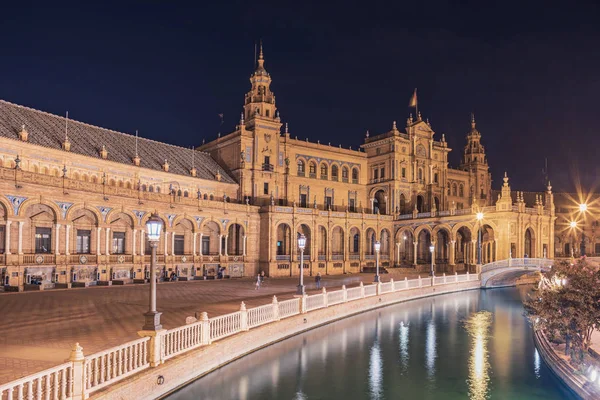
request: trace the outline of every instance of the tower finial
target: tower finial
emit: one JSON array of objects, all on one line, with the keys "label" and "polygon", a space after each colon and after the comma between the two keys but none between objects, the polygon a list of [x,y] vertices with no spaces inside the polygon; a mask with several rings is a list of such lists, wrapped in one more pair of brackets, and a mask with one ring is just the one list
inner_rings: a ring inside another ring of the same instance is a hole
[{"label": "tower finial", "polygon": [[260,41],[259,50],[259,54],[258,59],[260,60],[264,60],[263,52],[262,39]]},{"label": "tower finial", "polygon": [[471,112],[471,127],[474,128],[475,128],[476,124],[474,114],[475,113]]}]

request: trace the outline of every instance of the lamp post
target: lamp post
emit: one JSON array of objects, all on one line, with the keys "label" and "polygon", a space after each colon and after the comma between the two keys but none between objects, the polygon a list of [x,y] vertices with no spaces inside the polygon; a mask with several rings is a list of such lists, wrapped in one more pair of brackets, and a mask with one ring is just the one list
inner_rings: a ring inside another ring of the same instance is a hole
[{"label": "lamp post", "polygon": [[380,281],[379,270],[379,254],[381,246],[381,245],[380,241],[375,241],[374,246],[375,251],[376,255],[376,273],[374,278],[374,282],[378,282]]},{"label": "lamp post", "polygon": [[303,281],[303,259],[304,251],[306,244],[306,238],[304,234],[301,234],[298,238],[298,247],[300,251],[300,267],[299,280],[299,284],[297,287],[297,295],[304,295],[305,293],[305,287]]},{"label": "lamp post", "polygon": [[481,259],[482,253],[481,249],[482,245],[481,221],[483,220],[484,216],[483,212],[478,212],[476,215],[477,220],[479,221],[478,234],[478,245],[477,264],[480,265],[482,260]]},{"label": "lamp post", "polygon": [[154,212],[146,223],[146,230],[147,236],[151,249],[150,274],[150,292],[149,311],[144,314],[145,318],[145,324],[142,330],[149,331],[156,331],[162,329],[162,325],[160,323],[160,317],[161,313],[156,310],[156,275],[155,271],[156,257],[156,251],[160,237],[163,224],[162,220]]},{"label": "lamp post", "polygon": [[[434,274],[434,255],[435,247],[433,243],[433,241],[429,247],[429,248],[431,255],[431,267],[430,276],[432,277],[436,276]],[[433,280],[432,283],[433,285]]]}]

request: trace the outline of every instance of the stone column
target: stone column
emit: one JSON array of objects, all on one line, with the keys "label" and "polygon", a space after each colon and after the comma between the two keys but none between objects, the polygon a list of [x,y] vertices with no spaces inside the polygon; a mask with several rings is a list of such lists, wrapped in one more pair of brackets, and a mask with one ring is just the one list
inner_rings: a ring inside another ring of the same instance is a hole
[{"label": "stone column", "polygon": [[10,229],[12,221],[11,220],[7,220],[6,223],[5,242],[5,253],[6,255],[10,255],[11,253],[10,248],[11,250],[10,243],[10,235],[11,229]]},{"label": "stone column", "polygon": [[110,255],[110,227],[106,227],[108,228],[105,228],[105,255]]},{"label": "stone column", "polygon": [[498,240],[496,237],[494,240],[494,250],[493,254],[494,254],[492,262],[493,261],[498,261]]},{"label": "stone column", "polygon": [[164,243],[164,252],[165,258],[168,254],[168,240],[169,232],[165,232]]},{"label": "stone column", "polygon": [[223,235],[219,234],[219,249],[218,251],[220,257],[222,254],[222,239]]},{"label": "stone column", "polygon": [[202,246],[203,238],[203,233],[200,233],[199,245],[200,245],[199,251],[199,255],[202,256],[203,254]]},{"label": "stone column", "polygon": [[137,231],[134,229],[133,228],[132,235],[132,255],[135,256],[136,254],[136,241]]},{"label": "stone column", "polygon": [[400,256],[400,251],[401,243],[396,243],[397,249],[396,256],[396,260],[395,260],[398,265],[401,263]]},{"label": "stone column", "polygon": [[449,265],[455,265],[455,248],[456,242],[455,240],[451,240],[450,242],[449,253]]},{"label": "stone column", "polygon": [[96,238],[96,255],[99,256],[101,255],[101,228],[99,227],[97,227]]},{"label": "stone column", "polygon": [[59,249],[59,238],[60,228],[60,224],[55,224],[55,255],[59,255],[60,254]]},{"label": "stone column", "polygon": [[193,256],[196,256],[197,254],[196,249],[197,245],[196,240],[197,242],[197,232],[193,232],[193,241],[192,248]]},{"label": "stone column", "polygon": [[471,258],[472,260],[471,264],[477,264],[477,240],[472,240],[472,244],[471,248],[472,248],[471,254]]},{"label": "stone column", "polygon": [[413,264],[416,265],[417,265],[417,255],[418,241],[414,241],[413,244]]},{"label": "stone column", "polygon": [[175,255],[174,250],[174,246],[175,232],[171,232],[171,255]]},{"label": "stone column", "polygon": [[70,253],[69,245],[70,233],[71,225],[67,224],[65,225],[66,231],[65,236],[65,255],[69,255]]},{"label": "stone column", "polygon": [[225,239],[224,254],[226,256],[228,256],[228,235],[224,235]]},{"label": "stone column", "polygon": [[246,256],[246,240],[247,238],[244,234],[243,239],[243,256]]},{"label": "stone column", "polygon": [[18,254],[21,255],[23,254],[23,248],[22,250],[23,240],[23,229],[24,221],[19,221],[18,224]]},{"label": "stone column", "polygon": [[145,232],[142,228],[142,230],[140,230],[140,255],[144,256],[145,254],[145,239],[144,241],[145,236]]}]

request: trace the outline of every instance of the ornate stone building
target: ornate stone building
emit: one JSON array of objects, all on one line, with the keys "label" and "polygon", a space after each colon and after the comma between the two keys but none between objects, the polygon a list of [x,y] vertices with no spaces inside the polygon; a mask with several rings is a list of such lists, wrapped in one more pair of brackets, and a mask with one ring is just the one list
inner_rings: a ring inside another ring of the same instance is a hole
[{"label": "ornate stone building", "polygon": [[[307,237],[304,266],[307,273],[339,274],[354,273],[375,265],[374,241],[381,241],[380,261],[383,267],[413,267],[428,271],[432,256],[438,273],[475,269],[479,242],[482,263],[510,257],[538,257],[554,255],[554,202],[551,187],[527,206],[521,193],[511,192],[507,176],[497,197],[493,196],[486,154],[473,116],[460,167],[455,169],[448,167],[449,148],[443,135],[438,141],[430,124],[419,115],[408,118],[403,132],[393,123],[390,132],[366,136],[363,144],[356,150],[299,140],[280,120],[261,50],[236,130],[192,150],[92,126],[3,101],[0,107],[0,272],[4,287],[17,290],[63,286],[143,282],[148,277],[149,253],[143,225],[151,212],[158,212],[165,224],[158,255],[161,278],[176,273],[180,280],[214,276],[219,265],[231,276],[251,276],[263,270],[270,276],[298,276],[299,270],[296,236],[301,233]],[[474,216],[483,212],[481,221]],[[434,254],[428,248],[433,242]]]}]

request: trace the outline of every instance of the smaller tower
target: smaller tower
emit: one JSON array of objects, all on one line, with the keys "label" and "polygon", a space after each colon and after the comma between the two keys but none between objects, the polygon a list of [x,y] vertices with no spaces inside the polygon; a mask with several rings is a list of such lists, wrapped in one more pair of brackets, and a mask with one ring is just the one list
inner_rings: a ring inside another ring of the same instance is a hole
[{"label": "smaller tower", "polygon": [[264,56],[261,42],[256,69],[250,77],[251,89],[245,96],[244,109],[244,114],[247,122],[252,126],[256,117],[274,121],[279,119],[275,103],[275,96],[270,89],[271,77],[264,67]]},{"label": "smaller tower", "polygon": [[492,199],[490,198],[491,190],[491,177],[489,172],[489,168],[484,147],[481,143],[481,134],[477,129],[474,115],[472,112],[471,117],[471,129],[467,135],[467,143],[465,147],[461,164],[459,168],[470,173],[470,195],[473,199],[477,199],[477,204],[480,206],[491,204]]}]

